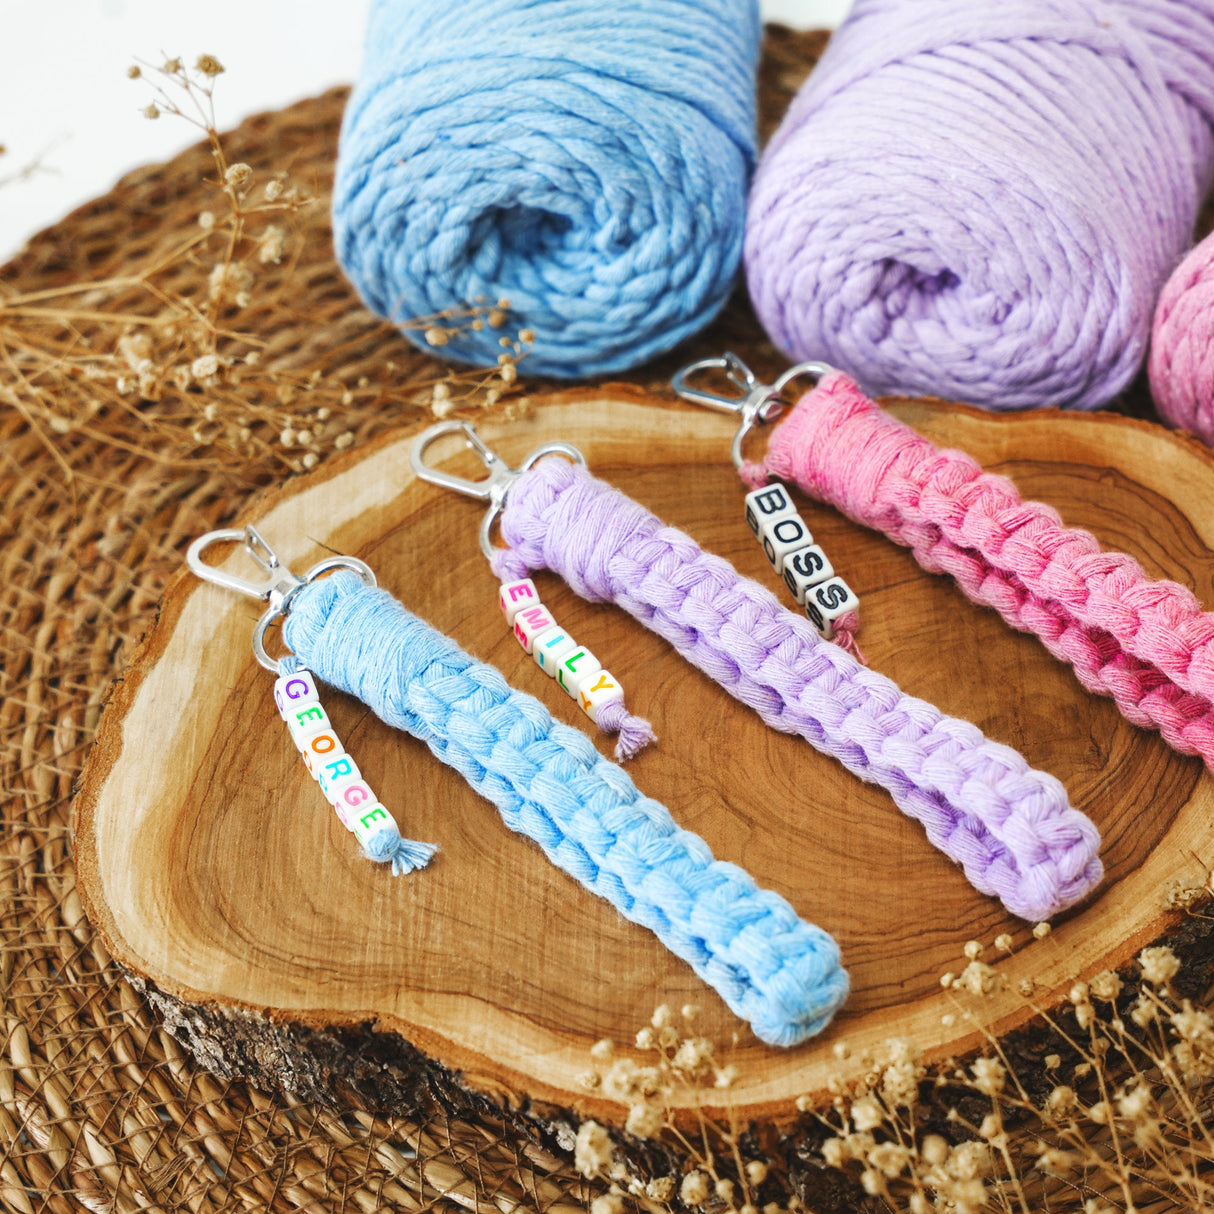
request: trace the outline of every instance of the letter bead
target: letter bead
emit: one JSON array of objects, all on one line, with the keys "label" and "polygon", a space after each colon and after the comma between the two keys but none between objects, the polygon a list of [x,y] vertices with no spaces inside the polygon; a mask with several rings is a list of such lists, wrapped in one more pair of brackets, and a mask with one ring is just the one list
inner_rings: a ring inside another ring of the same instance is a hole
[{"label": "letter bead", "polygon": [[813,543],[813,536],[799,515],[795,513],[760,519],[759,538],[766,556],[777,574],[783,576],[785,558],[791,553]]},{"label": "letter bead", "polygon": [[523,608],[516,613],[513,625],[514,635],[526,653],[532,653],[534,638],[556,626],[555,622],[545,606],[538,602],[535,606]]},{"label": "letter bead", "polygon": [[339,784],[361,779],[361,774],[357,765],[349,754],[344,753],[318,763],[316,767],[316,778],[326,799],[333,803]]},{"label": "letter bead", "polygon": [[337,757],[345,752],[344,747],[337,735],[330,727],[306,735],[301,749],[305,764],[313,778],[317,778],[317,769],[320,763]]},{"label": "letter bead", "polygon": [[296,746],[302,753],[309,737],[324,730],[331,729],[331,723],[322,706],[317,701],[302,708],[292,707],[286,718],[289,729]]},{"label": "letter bead", "polygon": [[394,820],[383,805],[379,801],[359,807],[359,812],[350,814],[348,827],[365,849],[372,837],[386,830],[391,831],[400,836]]},{"label": "letter bead", "polygon": [[786,555],[784,562],[783,577],[786,584],[799,604],[803,605],[809,588],[834,576],[833,566],[823,549],[817,545],[811,544]]},{"label": "letter bead", "polygon": [[534,637],[532,645],[532,656],[543,671],[551,677],[556,677],[558,665],[561,659],[577,648],[577,644],[560,626],[555,626]]},{"label": "letter bead", "polygon": [[377,802],[377,797],[366,782],[358,778],[351,780],[344,780],[331,787],[330,802],[338,815],[348,828],[353,829],[350,824],[358,814]]},{"label": "letter bead", "polygon": [[577,700],[584,712],[597,724],[599,711],[606,703],[624,700],[624,691],[611,672],[601,669],[582,680],[578,688]]},{"label": "letter bead", "polygon": [[314,678],[309,671],[301,669],[295,673],[279,677],[274,684],[274,698],[280,715],[285,720],[292,709],[319,702],[319,695]]},{"label": "letter bead", "polygon": [[517,613],[524,608],[540,605],[540,597],[532,579],[523,580],[502,584],[499,593],[499,602],[508,626],[513,626]]},{"label": "letter bead", "polygon": [[577,699],[579,686],[591,675],[603,668],[592,653],[584,647],[578,647],[561,660],[558,665],[556,678],[561,687],[573,698]]},{"label": "letter bead", "polygon": [[843,579],[836,577],[813,587],[807,592],[804,608],[806,616],[825,639],[829,640],[835,635],[835,623],[847,613],[858,610],[859,599]]},{"label": "letter bead", "polygon": [[747,524],[755,535],[760,538],[760,527],[763,520],[776,518],[797,513],[787,491],[783,485],[777,483],[753,491],[745,496],[745,516]]}]

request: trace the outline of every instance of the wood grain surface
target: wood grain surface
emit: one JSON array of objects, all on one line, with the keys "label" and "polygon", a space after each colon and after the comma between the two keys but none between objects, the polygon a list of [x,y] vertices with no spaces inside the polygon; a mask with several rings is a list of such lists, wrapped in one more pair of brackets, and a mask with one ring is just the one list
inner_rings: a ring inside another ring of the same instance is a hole
[{"label": "wood grain surface", "polygon": [[[862,600],[861,645],[872,666],[948,713],[968,718],[1065,782],[1072,802],[1100,826],[1107,875],[1101,890],[1039,943],[994,900],[977,893],[882,790],[866,785],[801,740],[776,733],[617,607],[585,604],[549,574],[535,578],[555,617],[623,680],[631,710],[652,720],[661,740],[630,765],[632,777],[723,858],[740,864],[839,940],[854,985],[851,1001],[825,1036],[789,1052],[764,1047],[678,959],[546,860],[420,743],[381,724],[360,704],[331,690],[323,699],[341,737],[407,836],[442,846],[431,868],[401,879],[364,860],[307,775],[272,704],[272,678],[254,663],[249,641],[261,605],[183,574],[166,597],[159,624],[110,701],[77,806],[77,865],[87,906],[119,963],[183,1004],[322,1029],[370,1023],[389,1040],[396,1033],[471,1089],[512,1105],[527,1100],[619,1122],[625,1112],[578,1085],[594,1040],[630,1041],[658,1003],[702,1005],[704,1032],[732,1049],[741,1076],[731,1098],[743,1115],[791,1117],[794,1099],[861,1065],[837,1061],[831,1046],[845,1036],[856,1055],[893,1034],[912,1035],[938,1057],[973,1048],[973,1030],[940,1022],[951,1006],[938,975],[957,966],[963,941],[1011,932],[1020,950],[997,964],[1012,982],[991,1004],[992,1024],[1002,1033],[1032,1015],[1015,983],[1031,975],[1045,1004],[1075,977],[1121,964],[1174,923],[1160,897],[1169,877],[1198,875],[1214,858],[1214,801],[1209,773],[1083,690],[1069,669],[889,542],[799,498],[808,526]],[[368,560],[384,587],[571,725],[594,728],[509,637],[495,605],[496,584],[476,544],[479,504],[411,478],[403,431],[282,490],[255,521],[296,571],[335,551]],[[1214,464],[1203,448],[1147,424],[1107,415],[994,415],[932,402],[893,402],[896,414],[936,441],[961,447],[1111,546],[1132,552],[1153,576],[1172,576],[1214,602]],[[555,437],[580,445],[592,469],[762,583],[782,590],[742,520],[743,489],[727,459],[732,420],[618,388],[547,397],[528,422],[482,432],[511,463]],[[449,466],[473,474],[467,456]]]}]

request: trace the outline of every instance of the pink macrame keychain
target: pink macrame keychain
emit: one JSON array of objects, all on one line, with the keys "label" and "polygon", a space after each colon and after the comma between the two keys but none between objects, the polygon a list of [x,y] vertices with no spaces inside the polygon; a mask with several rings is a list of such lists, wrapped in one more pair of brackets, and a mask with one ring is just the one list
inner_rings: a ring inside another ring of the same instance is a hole
[{"label": "pink macrame keychain", "polygon": [[[904,812],[922,823],[931,842],[960,864],[977,890],[998,896],[1012,913],[1031,920],[1045,919],[1085,897],[1102,878],[1098,830],[1070,804],[1057,778],[1031,768],[1017,751],[986,738],[977,727],[903,693],[891,680],[862,666],[844,649],[825,640],[806,616],[785,608],[772,593],[613,487],[589,474],[581,453],[566,444],[549,444],[532,453],[517,470],[506,467],[464,422],[447,422],[424,431],[412,446],[411,463],[418,477],[489,502],[479,535],[492,569],[506,586],[523,583],[534,570],[550,569],[586,600],[614,602],[647,626],[775,729],[800,736],[865,781],[883,786]],[[459,432],[486,464],[490,476],[476,483],[427,465],[425,451],[436,438]],[[490,542],[497,519],[505,549]]]},{"label": "pink macrame keychain", "polygon": [[[733,459],[743,480],[753,489],[777,477],[911,550],[924,570],[951,574],[971,600],[996,609],[1015,630],[1036,633],[1054,656],[1071,664],[1085,689],[1113,698],[1123,715],[1136,725],[1156,728],[1178,752],[1199,755],[1214,768],[1214,614],[1206,612],[1190,590],[1170,580],[1151,580],[1131,555],[1103,550],[1090,532],[1065,526],[1052,506],[1023,499],[1011,480],[988,472],[962,451],[941,449],[883,411],[849,376],[822,363],[803,363],[789,369],[773,385],[760,384],[734,355],[694,363],[674,377],[673,388],[685,399],[737,412],[742,420],[733,444]],[[742,441],[753,426],[775,420],[785,411],[784,389],[803,375],[817,380],[773,429],[764,459],[752,463],[742,457]],[[694,386],[691,378],[722,371],[743,393],[733,400]]]}]

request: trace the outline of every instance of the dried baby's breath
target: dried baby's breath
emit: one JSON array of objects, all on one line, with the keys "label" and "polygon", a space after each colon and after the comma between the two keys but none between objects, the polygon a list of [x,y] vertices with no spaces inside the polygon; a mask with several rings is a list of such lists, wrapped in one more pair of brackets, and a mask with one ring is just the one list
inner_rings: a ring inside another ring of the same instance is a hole
[{"label": "dried baby's breath", "polygon": [[[306,320],[308,284],[296,277],[296,266],[329,258],[328,203],[292,181],[287,170],[227,156],[214,119],[214,90],[223,67],[213,55],[202,55],[188,68],[183,57],[133,64],[126,74],[153,95],[142,104],[148,118],[180,117],[204,133],[213,169],[200,184],[207,193],[185,228],[128,257],[119,277],[78,281],[45,293],[0,295],[0,347],[9,372],[2,404],[19,410],[55,457],[65,479],[74,475],[55,444],[85,433],[156,461],[220,475],[257,479],[310,470],[410,411],[434,407],[436,413],[475,412],[499,403],[510,418],[526,415],[520,367],[534,334],[502,335],[504,360],[490,368],[453,370],[397,342],[392,360],[368,362],[364,349],[391,327],[370,319],[331,338],[321,323],[306,344],[307,354],[262,358],[267,334],[299,329]],[[399,326],[450,342],[508,306],[480,300]],[[285,431],[309,436],[285,445],[279,440]]]},{"label": "dried baby's breath", "polygon": [[[1011,1055],[982,1021],[992,993],[1005,987],[998,970],[982,961],[982,942],[970,941],[960,951],[965,964],[942,983],[955,1008],[946,1022],[970,1021],[987,1043],[970,1061],[925,1066],[920,1046],[904,1036],[855,1054],[842,1037],[828,1051],[854,1077],[829,1080],[835,1098],[828,1113],[808,1094],[796,1106],[820,1130],[815,1166],[847,1173],[859,1203],[869,1199],[882,1214],[1031,1214],[1098,1209],[1118,1212],[1154,1210],[1214,1210],[1214,1137],[1209,1128],[1214,1100],[1214,1016],[1208,1006],[1169,994],[1185,971],[1174,951],[1164,945],[1143,949],[1132,973],[1105,971],[1063,987],[1061,1012],[1029,1005],[1043,1032],[1060,1047],[1045,1053]],[[744,1138],[727,1098],[724,1119],[707,1117],[696,1094],[715,1087],[725,1068],[712,1043],[662,1005],[638,1033],[635,1046],[656,1065],[600,1050],[595,1074],[628,1108],[624,1130],[638,1139],[675,1146],[688,1161],[677,1190],[681,1206],[731,1214],[771,1214],[801,1207],[781,1152],[750,1158],[742,1148]],[[689,1108],[700,1124],[694,1134],[678,1130],[674,1110]],[[1025,948],[1054,949],[1043,930]],[[1010,936],[993,941],[997,953],[1012,952]],[[649,1091],[638,1096],[640,1073],[650,1075]],[[650,1196],[643,1185],[628,1191]]]}]

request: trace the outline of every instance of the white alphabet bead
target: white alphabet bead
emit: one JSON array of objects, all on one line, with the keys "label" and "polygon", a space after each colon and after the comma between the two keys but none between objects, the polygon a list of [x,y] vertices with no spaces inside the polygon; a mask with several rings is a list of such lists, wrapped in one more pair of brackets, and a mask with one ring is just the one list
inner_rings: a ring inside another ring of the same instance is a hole
[{"label": "white alphabet bead", "polygon": [[532,579],[523,580],[502,584],[499,593],[499,602],[508,626],[513,626],[516,614],[523,608],[539,605],[540,597]]},{"label": "white alphabet bead", "polygon": [[859,608],[859,599],[843,579],[836,577],[811,588],[807,593],[804,606],[806,616],[825,639],[831,639],[835,633],[835,624],[842,616]]},{"label": "white alphabet bead", "polygon": [[297,748],[303,753],[306,742],[311,735],[331,728],[331,723],[320,703],[313,703],[301,708],[291,708],[285,718]]},{"label": "white alphabet bead", "polygon": [[347,752],[329,759],[317,763],[315,774],[323,794],[332,804],[337,786],[343,782],[362,779],[358,766]]},{"label": "white alphabet bead", "polygon": [[391,831],[399,836],[395,823],[384,806],[377,801],[361,809],[357,814],[351,814],[348,827],[356,837],[361,845],[365,848],[372,837],[386,830]]},{"label": "white alphabet bead", "polygon": [[597,725],[599,711],[606,703],[624,700],[624,693],[622,687],[611,673],[604,669],[600,669],[582,680],[578,687],[577,699],[581,708]]},{"label": "white alphabet bead", "polygon": [[541,602],[534,606],[523,608],[516,613],[513,624],[514,635],[526,653],[532,653],[534,639],[555,626],[555,621]]},{"label": "white alphabet bead", "polygon": [[577,647],[558,663],[556,678],[561,687],[573,698],[577,698],[579,685],[590,675],[602,669],[601,665],[591,652],[583,647]]},{"label": "white alphabet bead", "polygon": [[782,577],[786,557],[792,552],[813,542],[812,534],[798,514],[761,519],[759,536],[764,552],[776,573]]},{"label": "white alphabet bead", "polygon": [[755,490],[745,496],[745,516],[747,524],[755,535],[759,538],[761,521],[797,513],[786,489],[780,483]]},{"label": "white alphabet bead", "polygon": [[349,829],[353,829],[351,823],[358,815],[377,802],[376,796],[365,781],[357,779],[342,781],[333,786],[330,802],[340,818]]},{"label": "white alphabet bead", "polygon": [[274,696],[280,715],[285,719],[292,708],[303,707],[311,703],[319,702],[319,697],[314,678],[309,671],[301,669],[296,673],[279,677],[274,685]]},{"label": "white alphabet bead", "polygon": [[789,589],[799,604],[803,605],[809,588],[834,576],[833,566],[820,546],[811,544],[787,554],[784,560],[783,578]]},{"label": "white alphabet bead", "polygon": [[577,644],[560,626],[555,626],[537,635],[532,642],[532,655],[542,670],[551,677],[556,677],[558,664],[561,659],[577,648]]},{"label": "white alphabet bead", "polygon": [[323,762],[336,757],[344,753],[344,746],[331,727],[305,735],[301,749],[305,764],[315,779],[318,765]]}]

